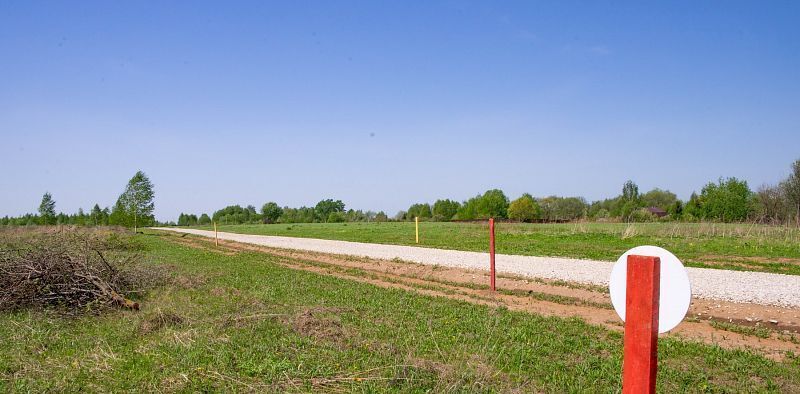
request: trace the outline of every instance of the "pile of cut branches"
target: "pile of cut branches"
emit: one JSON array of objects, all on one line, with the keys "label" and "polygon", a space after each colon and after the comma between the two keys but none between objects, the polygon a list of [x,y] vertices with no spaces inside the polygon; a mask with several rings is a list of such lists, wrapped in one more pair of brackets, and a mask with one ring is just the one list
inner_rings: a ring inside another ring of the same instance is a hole
[{"label": "pile of cut branches", "polygon": [[4,241],[0,245],[0,310],[16,310],[33,307],[55,307],[64,308],[69,312],[95,311],[110,306],[139,310],[139,304],[126,297],[148,284],[150,278],[140,263],[140,254],[120,246],[120,233],[69,229],[49,232],[5,233]]}]

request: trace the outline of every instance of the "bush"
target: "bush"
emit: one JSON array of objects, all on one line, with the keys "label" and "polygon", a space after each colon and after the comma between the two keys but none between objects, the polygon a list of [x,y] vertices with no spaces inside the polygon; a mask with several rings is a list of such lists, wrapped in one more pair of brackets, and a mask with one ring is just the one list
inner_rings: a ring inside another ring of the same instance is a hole
[{"label": "bush", "polygon": [[749,188],[746,181],[741,181],[736,178],[729,178],[724,181],[721,177],[717,183],[709,183],[702,189],[700,197],[700,208],[703,213],[704,217],[719,220],[727,222],[746,220],[753,207],[752,202],[752,193]]},{"label": "bush", "polygon": [[524,222],[528,222],[539,219],[541,215],[541,210],[538,204],[531,195],[527,193],[510,203],[508,210],[508,218],[510,219]]},{"label": "bush", "polygon": [[610,216],[610,212],[604,208],[600,208],[594,215],[594,219],[601,220],[608,219]]},{"label": "bush", "polygon": [[345,222],[345,218],[343,214],[340,212],[331,212],[328,216],[326,222],[331,223],[338,223]]},{"label": "bush", "polygon": [[629,219],[632,222],[653,222],[659,219],[646,208],[641,208],[634,211],[630,214]]},{"label": "bush", "polygon": [[582,197],[565,197],[549,196],[538,201],[542,211],[542,218],[552,221],[565,220],[573,220],[578,219],[584,216],[588,209],[588,205]]}]

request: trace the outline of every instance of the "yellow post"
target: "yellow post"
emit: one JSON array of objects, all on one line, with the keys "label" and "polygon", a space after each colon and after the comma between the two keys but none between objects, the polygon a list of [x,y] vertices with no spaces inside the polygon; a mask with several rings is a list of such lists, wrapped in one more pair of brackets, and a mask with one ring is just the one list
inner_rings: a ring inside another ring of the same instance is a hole
[{"label": "yellow post", "polygon": [[415,217],[415,225],[416,241],[417,245],[419,242],[419,222],[418,217]]},{"label": "yellow post", "polygon": [[215,246],[219,247],[218,246],[218,238],[217,227],[216,222],[213,222],[214,226],[215,238]]}]

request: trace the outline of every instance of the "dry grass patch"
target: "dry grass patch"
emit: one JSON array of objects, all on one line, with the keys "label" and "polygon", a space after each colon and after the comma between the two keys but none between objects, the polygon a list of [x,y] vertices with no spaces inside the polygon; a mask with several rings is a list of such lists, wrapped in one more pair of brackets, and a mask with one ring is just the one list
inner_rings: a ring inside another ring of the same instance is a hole
[{"label": "dry grass patch", "polygon": [[141,335],[145,335],[159,331],[164,328],[171,327],[179,327],[186,323],[186,319],[175,313],[169,311],[165,312],[160,309],[158,309],[155,313],[143,319],[139,324],[138,331]]}]

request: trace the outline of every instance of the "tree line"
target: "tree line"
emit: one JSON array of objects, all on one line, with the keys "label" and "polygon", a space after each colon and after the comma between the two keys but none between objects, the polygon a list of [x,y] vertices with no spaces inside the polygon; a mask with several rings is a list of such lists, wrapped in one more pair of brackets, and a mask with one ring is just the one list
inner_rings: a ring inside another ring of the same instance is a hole
[{"label": "tree line", "polygon": [[432,203],[416,203],[390,218],[383,212],[377,212],[346,209],[342,200],[324,199],[312,207],[281,207],[275,202],[265,203],[259,211],[253,206],[232,205],[216,211],[211,216],[180,213],[177,225],[186,226],[215,223],[224,224],[263,223],[323,223],[396,220],[400,221],[418,219],[435,221],[478,220],[492,218],[526,222],[552,222],[582,220],[639,222],[658,221],[719,221],[723,222],[752,221],[764,223],[800,223],[800,159],[792,164],[790,175],[777,185],[764,185],[752,192],[746,181],[731,177],[707,183],[699,192],[693,192],[688,201],[682,201],[671,191],[657,188],[641,193],[637,184],[630,180],[624,183],[618,196],[589,203],[582,197],[551,196],[536,198],[527,193],[511,201],[501,189],[492,189],[461,202],[451,199],[439,199]]},{"label": "tree line", "polygon": [[[451,199],[439,199],[432,203],[417,203],[389,218],[384,211],[377,212],[348,209],[341,200],[324,199],[312,207],[280,207],[276,202],[266,202],[258,211],[254,205],[231,205],[216,211],[212,215],[204,214],[180,213],[177,222],[163,223],[182,226],[205,225],[215,222],[221,224],[265,223],[319,223],[360,222],[419,219],[436,221],[502,219],[524,222],[551,222],[581,220],[641,222],[663,220],[686,221],[719,221],[724,222],[751,221],[763,223],[794,223],[800,226],[800,159],[792,163],[789,177],[774,185],[763,185],[753,192],[746,181],[731,177],[707,183],[699,192],[694,192],[687,201],[682,201],[672,192],[658,188],[642,193],[634,181],[626,181],[618,196],[589,203],[582,197],[551,196],[536,198],[527,193],[511,201],[501,189],[492,189],[461,202]],[[43,195],[37,214],[0,218],[1,225],[119,225],[133,228],[157,224],[153,214],[154,187],[144,172],[138,171],[130,180],[113,206],[102,208],[97,204],[87,213],[81,209],[75,214],[56,213],[55,200],[49,192]]]},{"label": "tree line", "polygon": [[472,220],[493,218],[506,219],[524,222],[545,221],[569,221],[581,219],[638,222],[663,220],[698,221],[705,220],[726,222],[751,221],[763,223],[784,223],[793,222],[800,226],[800,159],[791,164],[791,174],[777,185],[763,185],[755,192],[751,190],[746,181],[731,177],[707,183],[699,193],[694,192],[688,201],[681,201],[673,192],[656,188],[645,193],[640,193],[638,186],[630,180],[624,184],[619,196],[589,203],[582,197],[570,197],[550,196],[538,199],[527,193],[512,201],[500,189],[492,189],[462,202],[441,198],[433,203],[416,203],[394,217],[398,220],[410,220],[416,217],[433,221]]},{"label": "tree line", "polygon": [[320,201],[313,207],[304,206],[296,208],[286,206],[280,207],[276,202],[268,202],[262,205],[261,209],[257,211],[255,206],[251,205],[244,207],[240,205],[231,205],[216,211],[210,216],[204,213],[200,215],[181,213],[176,224],[180,226],[203,225],[215,222],[221,224],[274,223],[325,223],[385,221],[390,220],[383,211],[379,212],[345,209],[345,204],[341,200],[325,199]]},{"label": "tree line", "polygon": [[30,213],[17,217],[6,217],[0,218],[0,224],[5,225],[65,225],[98,226],[115,225],[136,228],[144,226],[150,226],[156,223],[153,213],[154,207],[154,187],[146,174],[138,170],[135,175],[131,178],[113,206],[102,208],[97,204],[87,213],[81,208],[74,214],[56,213],[56,202],[51,193],[45,192],[39,205],[38,214]]}]

